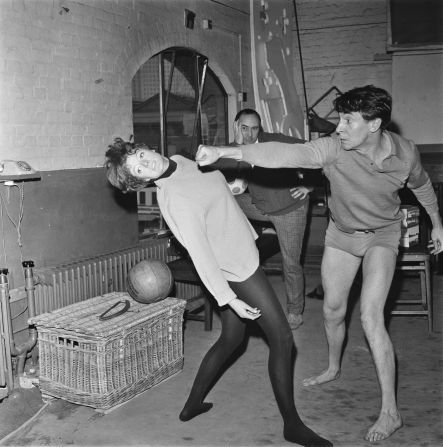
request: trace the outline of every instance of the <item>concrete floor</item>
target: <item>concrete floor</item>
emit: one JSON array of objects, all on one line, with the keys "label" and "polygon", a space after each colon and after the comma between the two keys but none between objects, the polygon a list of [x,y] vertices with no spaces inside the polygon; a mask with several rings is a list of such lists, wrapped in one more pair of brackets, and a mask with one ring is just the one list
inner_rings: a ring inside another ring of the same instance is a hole
[{"label": "concrete floor", "polygon": [[[179,421],[178,415],[186,399],[198,366],[204,354],[219,335],[220,322],[216,316],[213,332],[204,332],[202,322],[187,321],[184,336],[185,365],[183,371],[136,397],[107,414],[98,413],[94,409],[69,403],[62,400],[54,400],[44,405],[36,390],[20,392],[0,403],[1,430],[1,446],[63,446],[67,445],[90,446],[271,446],[290,445],[282,437],[282,423],[269,382],[266,363],[268,348],[258,332],[251,331],[246,351],[226,372],[208,395],[207,400],[214,403],[213,410],[186,423]],[[297,407],[305,423],[337,446],[357,447],[371,445],[363,439],[367,428],[376,418],[380,404],[379,391],[374,368],[362,331],[359,319],[358,304],[354,306],[349,319],[349,335],[343,358],[342,374],[339,380],[318,387],[302,388],[301,380],[323,369],[326,364],[326,346],[322,323],[321,300],[307,298],[304,325],[293,333],[298,352],[295,367],[295,392]],[[398,365],[398,402],[404,421],[404,427],[387,440],[378,444],[388,447],[395,446],[434,447],[443,445],[442,418],[442,326],[443,276],[438,274],[434,281],[434,297],[436,304],[436,332],[429,336],[425,317],[395,316],[389,320],[389,329],[396,350]],[[307,291],[319,284],[319,271],[315,269],[307,269]],[[402,293],[416,294],[418,283],[412,278],[400,286]],[[283,285],[280,276],[269,276],[278,296],[283,298]]]}]

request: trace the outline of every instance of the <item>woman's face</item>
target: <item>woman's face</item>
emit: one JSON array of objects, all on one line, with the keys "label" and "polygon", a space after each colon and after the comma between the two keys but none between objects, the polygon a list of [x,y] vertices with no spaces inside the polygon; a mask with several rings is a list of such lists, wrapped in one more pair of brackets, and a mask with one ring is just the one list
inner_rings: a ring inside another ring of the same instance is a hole
[{"label": "woman's face", "polygon": [[132,175],[137,178],[148,181],[156,179],[164,173],[168,167],[169,163],[169,160],[160,154],[149,149],[140,148],[134,154],[128,155],[126,159],[126,165]]}]

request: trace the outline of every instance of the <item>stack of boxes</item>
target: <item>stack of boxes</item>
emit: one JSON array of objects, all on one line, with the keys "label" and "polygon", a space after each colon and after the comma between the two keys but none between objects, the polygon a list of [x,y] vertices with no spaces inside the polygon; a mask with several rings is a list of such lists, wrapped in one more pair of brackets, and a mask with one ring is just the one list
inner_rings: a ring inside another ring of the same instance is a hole
[{"label": "stack of boxes", "polygon": [[403,217],[401,227],[401,232],[400,247],[410,247],[419,243],[419,224],[420,212],[418,206],[408,205],[403,205],[399,208],[403,214]]}]

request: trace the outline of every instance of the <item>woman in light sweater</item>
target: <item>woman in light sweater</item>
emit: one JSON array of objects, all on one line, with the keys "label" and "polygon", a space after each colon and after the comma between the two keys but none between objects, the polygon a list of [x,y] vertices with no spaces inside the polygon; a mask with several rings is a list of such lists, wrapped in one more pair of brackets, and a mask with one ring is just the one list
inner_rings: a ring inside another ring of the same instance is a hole
[{"label": "woman in light sweater", "polygon": [[302,422],[296,410],[293,394],[292,357],[294,345],[291,331],[280,303],[259,264],[259,257],[255,242],[257,235],[236,202],[222,174],[217,171],[206,173],[200,172],[196,163],[178,155],[166,158],[143,145],[135,145],[117,138],[106,153],[107,177],[111,184],[124,192],[143,188],[153,181],[157,187],[157,198],[162,215],[176,238],[187,250],[202,281],[219,305],[222,325],[221,335],[203,359],[186,403],[179,416],[182,421],[187,421],[210,410],[214,404],[203,401],[219,373],[243,341],[248,320],[255,320],[265,333],[270,349],[268,368],[272,386],[284,423],[284,436],[286,440],[305,446],[333,446],[330,442],[317,435]]}]

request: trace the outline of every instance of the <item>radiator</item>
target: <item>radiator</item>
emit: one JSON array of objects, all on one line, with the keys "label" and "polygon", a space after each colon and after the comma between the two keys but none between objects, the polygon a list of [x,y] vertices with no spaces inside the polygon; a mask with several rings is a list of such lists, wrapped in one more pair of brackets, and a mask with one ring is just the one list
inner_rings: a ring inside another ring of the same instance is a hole
[{"label": "radiator", "polygon": [[[36,314],[45,313],[81,301],[97,296],[112,292],[126,291],[126,276],[132,266],[145,259],[152,258],[168,262],[178,258],[177,254],[170,249],[170,241],[168,237],[160,239],[149,239],[142,241],[136,246],[98,256],[83,259],[54,267],[34,268],[34,275],[36,279],[35,292],[35,302]],[[176,282],[174,297],[187,299],[200,294],[202,289],[195,285]]]}]

